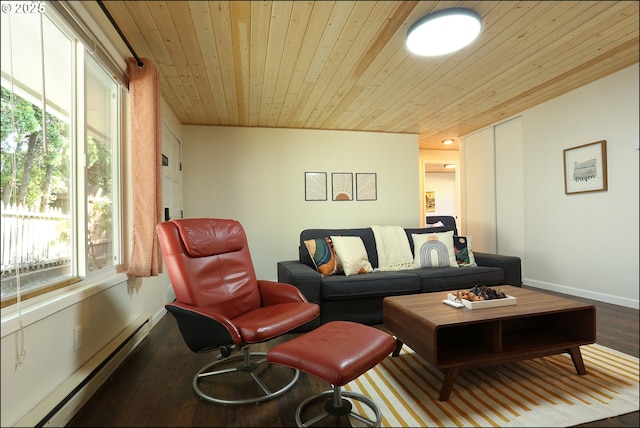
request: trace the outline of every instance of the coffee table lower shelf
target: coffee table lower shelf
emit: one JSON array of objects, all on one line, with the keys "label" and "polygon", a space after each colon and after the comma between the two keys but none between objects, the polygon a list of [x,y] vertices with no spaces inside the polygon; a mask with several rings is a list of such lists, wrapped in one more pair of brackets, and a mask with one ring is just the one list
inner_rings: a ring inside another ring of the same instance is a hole
[{"label": "coffee table lower shelf", "polygon": [[[480,367],[506,363],[559,354],[567,353],[571,356],[576,372],[580,375],[585,375],[587,372],[581,353],[579,345],[567,348],[557,349],[530,350],[525,352],[511,353],[505,353],[490,357],[476,358],[471,362],[462,358],[456,358],[462,362],[456,363],[454,362],[446,366],[436,366],[444,373],[443,383],[440,390],[439,401],[444,401],[448,400],[458,375],[461,371]],[[399,356],[401,350],[405,343],[397,339],[396,350],[392,353],[393,358]]]}]

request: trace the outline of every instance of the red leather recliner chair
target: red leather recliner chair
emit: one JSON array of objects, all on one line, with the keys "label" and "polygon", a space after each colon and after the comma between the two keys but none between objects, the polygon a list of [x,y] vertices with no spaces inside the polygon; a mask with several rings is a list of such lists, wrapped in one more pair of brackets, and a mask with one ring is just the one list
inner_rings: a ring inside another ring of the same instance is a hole
[{"label": "red leather recliner chair", "polygon": [[[203,399],[217,404],[240,404],[260,402],[275,398],[290,389],[299,378],[299,370],[293,370],[293,379],[278,390],[272,391],[260,380],[258,367],[268,364],[265,352],[249,352],[250,345],[267,341],[290,331],[319,316],[319,305],[309,303],[297,288],[289,284],[256,279],[245,232],[239,222],[225,219],[195,218],[172,220],[158,224],[156,228],[167,271],[177,299],[164,306],[175,318],[187,346],[195,353],[220,350],[217,360],[204,366],[193,378],[194,391]],[[248,373],[260,387],[261,394],[245,398],[233,398],[215,397],[210,393],[203,391],[202,382],[232,372]],[[217,369],[233,360],[242,360],[234,368]],[[231,355],[242,349],[242,354]]]}]

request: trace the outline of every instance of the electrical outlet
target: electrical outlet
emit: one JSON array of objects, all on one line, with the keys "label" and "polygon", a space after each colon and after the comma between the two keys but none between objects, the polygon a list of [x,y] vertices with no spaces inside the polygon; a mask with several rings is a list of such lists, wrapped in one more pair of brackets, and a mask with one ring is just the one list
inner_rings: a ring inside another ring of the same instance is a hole
[{"label": "electrical outlet", "polygon": [[82,329],[80,325],[79,325],[74,328],[73,333],[74,331],[74,350],[77,351],[82,345]]}]

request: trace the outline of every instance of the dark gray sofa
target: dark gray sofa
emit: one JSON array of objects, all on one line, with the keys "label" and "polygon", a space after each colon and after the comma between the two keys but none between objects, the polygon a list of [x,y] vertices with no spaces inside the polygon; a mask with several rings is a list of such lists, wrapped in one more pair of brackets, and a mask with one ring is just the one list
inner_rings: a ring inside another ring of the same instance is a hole
[{"label": "dark gray sofa", "polygon": [[[519,257],[473,252],[478,267],[439,268],[426,268],[396,271],[381,271],[349,276],[338,274],[323,276],[316,271],[312,260],[304,244],[305,240],[330,236],[358,236],[362,238],[371,264],[374,268],[378,267],[378,256],[374,234],[372,228],[359,228],[355,229],[309,229],[301,231],[299,243],[299,260],[282,261],[277,264],[278,281],[291,284],[299,288],[308,300],[319,305],[321,310],[320,317],[297,330],[306,331],[333,320],[346,320],[372,325],[382,323],[382,300],[388,296],[450,291],[469,288],[477,284],[492,286],[506,284],[521,287],[521,262]],[[412,252],[414,251],[411,234],[438,232],[453,230],[457,236],[455,220],[442,227],[420,228],[405,229]]]}]

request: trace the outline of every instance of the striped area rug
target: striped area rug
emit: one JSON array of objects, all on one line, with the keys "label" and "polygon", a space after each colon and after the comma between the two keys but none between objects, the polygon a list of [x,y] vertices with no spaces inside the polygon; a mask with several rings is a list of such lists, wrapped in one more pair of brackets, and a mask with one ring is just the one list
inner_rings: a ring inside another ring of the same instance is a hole
[{"label": "striped area rug", "polygon": [[[564,354],[464,371],[459,374],[448,402],[437,401],[443,374],[426,362],[405,345],[399,357],[388,357],[383,362],[343,387],[343,390],[359,392],[375,400],[383,415],[382,425],[388,427],[508,427],[512,426],[531,427],[565,427],[619,415],[639,410],[639,359],[596,344],[580,347],[587,371],[585,376],[578,375],[568,354]],[[358,403],[354,403],[359,412],[369,412]]]}]

